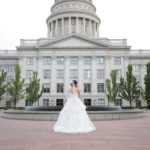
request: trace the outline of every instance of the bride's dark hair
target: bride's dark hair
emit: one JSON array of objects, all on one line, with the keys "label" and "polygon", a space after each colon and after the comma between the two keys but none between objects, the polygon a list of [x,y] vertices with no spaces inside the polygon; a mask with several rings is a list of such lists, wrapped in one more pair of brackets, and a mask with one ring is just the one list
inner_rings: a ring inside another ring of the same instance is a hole
[{"label": "bride's dark hair", "polygon": [[71,88],[72,87],[78,83],[76,80],[73,80],[71,84]]}]

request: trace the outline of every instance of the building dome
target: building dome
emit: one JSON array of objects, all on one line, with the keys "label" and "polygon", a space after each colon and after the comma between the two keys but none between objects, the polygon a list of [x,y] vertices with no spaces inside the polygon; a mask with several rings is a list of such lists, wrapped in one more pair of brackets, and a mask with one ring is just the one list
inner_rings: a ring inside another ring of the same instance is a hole
[{"label": "building dome", "polygon": [[[55,0],[55,3],[58,3],[64,1],[73,1],[71,0]],[[92,0],[79,0],[85,2],[92,3]],[[77,1],[78,0],[76,0],[76,1]]]},{"label": "building dome", "polygon": [[48,32],[48,38],[57,38],[61,36],[65,36],[73,34],[77,34],[90,37],[92,38],[96,38],[99,37],[99,28],[100,22],[101,22],[99,18],[96,14],[96,9],[92,2],[92,0],[55,0],[55,2],[51,9],[51,14],[48,18],[47,20]]}]

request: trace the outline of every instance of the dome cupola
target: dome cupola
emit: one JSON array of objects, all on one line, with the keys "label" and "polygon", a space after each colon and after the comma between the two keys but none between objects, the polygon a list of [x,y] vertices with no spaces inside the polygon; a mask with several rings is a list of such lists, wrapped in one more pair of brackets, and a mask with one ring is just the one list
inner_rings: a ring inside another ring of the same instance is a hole
[{"label": "dome cupola", "polygon": [[92,0],[55,0],[55,2],[51,9],[51,14],[48,18],[47,20],[48,32],[48,38],[57,38],[61,36],[65,36],[73,34],[81,35],[86,36],[93,38],[98,38],[99,36],[99,28],[100,22],[101,22],[99,18],[96,14],[96,9],[92,2]]}]

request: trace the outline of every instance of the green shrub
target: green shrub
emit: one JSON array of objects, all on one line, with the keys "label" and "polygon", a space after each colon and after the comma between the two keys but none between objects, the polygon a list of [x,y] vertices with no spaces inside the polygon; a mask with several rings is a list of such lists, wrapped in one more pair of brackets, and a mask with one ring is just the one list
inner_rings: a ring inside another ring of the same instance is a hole
[{"label": "green shrub", "polygon": [[141,106],[137,108],[141,109],[147,109],[149,107],[145,106]]},{"label": "green shrub", "polygon": [[19,110],[24,110],[26,108],[24,107],[16,107],[15,109],[12,107],[0,107],[0,109],[9,110],[7,109]]},{"label": "green shrub", "polygon": [[8,110],[7,109],[9,108],[7,107],[0,107],[0,109]]},{"label": "green shrub", "polygon": [[122,106],[122,109],[134,109],[134,107],[126,106]]},{"label": "green shrub", "polygon": [[132,107],[131,108],[128,106],[123,106],[122,109],[150,109],[150,105],[148,108],[148,106],[144,106]]},{"label": "green shrub", "polygon": [[13,110],[24,110],[26,108],[24,107],[17,107]]}]

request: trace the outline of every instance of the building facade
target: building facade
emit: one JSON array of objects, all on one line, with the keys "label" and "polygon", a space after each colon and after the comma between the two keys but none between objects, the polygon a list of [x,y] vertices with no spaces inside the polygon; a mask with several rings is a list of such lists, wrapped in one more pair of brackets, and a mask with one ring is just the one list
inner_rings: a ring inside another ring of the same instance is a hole
[{"label": "building facade", "polygon": [[[44,92],[39,101],[39,106],[56,105],[64,105],[66,101],[65,93],[67,90],[72,80],[77,80],[81,93],[81,100],[87,105],[108,105],[106,94],[105,83],[106,79],[110,77],[110,73],[112,69],[117,69],[117,83],[119,84],[121,75],[125,78],[128,64],[132,64],[134,74],[142,86],[144,86],[144,77],[146,73],[146,65],[150,60],[150,50],[132,50],[130,46],[127,45],[127,39],[115,39],[101,38],[100,35],[99,30],[101,22],[100,18],[96,14],[96,9],[91,0],[55,0],[54,4],[51,9],[51,14],[46,20],[48,32],[47,38],[33,39],[21,39],[20,44],[15,51],[1,51],[0,62],[0,71],[3,69],[8,72],[7,78],[7,82],[14,77],[14,67],[16,64],[20,64],[22,71],[22,78],[26,78],[26,88],[28,88],[29,83],[34,71],[37,71],[42,84],[44,84]],[[9,95],[5,95],[4,100],[1,101],[0,106],[7,106],[11,105]],[[29,101],[25,99],[18,102],[17,106],[22,106],[24,107],[30,105]],[[127,101],[117,98],[116,103],[122,106],[128,106],[129,104]],[[145,105],[144,101],[140,101],[141,105]],[[37,101],[34,105],[38,105]]]}]

